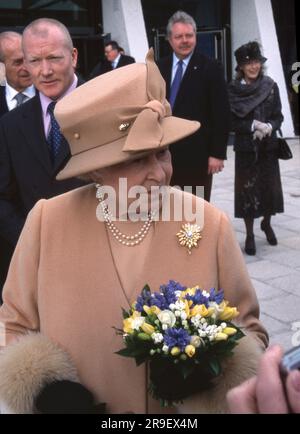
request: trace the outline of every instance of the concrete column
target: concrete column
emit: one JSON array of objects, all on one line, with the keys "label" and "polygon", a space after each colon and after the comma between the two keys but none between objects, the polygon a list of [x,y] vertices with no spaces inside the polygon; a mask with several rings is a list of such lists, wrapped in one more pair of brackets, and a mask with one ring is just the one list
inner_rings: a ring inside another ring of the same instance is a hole
[{"label": "concrete column", "polygon": [[252,40],[256,40],[261,44],[263,53],[268,59],[266,63],[266,74],[275,80],[279,87],[284,118],[282,126],[283,135],[287,137],[294,137],[294,130],[283,69],[274,19],[271,0],[231,0],[231,22],[233,72],[236,65],[233,53],[239,46]]},{"label": "concrete column", "polygon": [[146,54],[148,50],[148,44],[142,8],[140,0],[102,0],[103,21],[105,33],[110,33],[112,40],[116,40],[124,49],[126,54],[133,56],[137,62],[144,62]]}]

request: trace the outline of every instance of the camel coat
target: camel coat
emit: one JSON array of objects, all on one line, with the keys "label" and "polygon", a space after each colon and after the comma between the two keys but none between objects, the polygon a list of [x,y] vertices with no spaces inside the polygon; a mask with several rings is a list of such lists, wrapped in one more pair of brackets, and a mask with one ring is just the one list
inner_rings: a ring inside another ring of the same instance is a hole
[{"label": "camel coat", "polygon": [[123,347],[122,339],[112,327],[122,328],[122,307],[128,309],[128,302],[133,301],[147,282],[153,291],[158,290],[160,285],[173,279],[186,286],[200,285],[205,289],[216,288],[224,290],[225,296],[232,306],[237,306],[240,313],[238,320],[263,348],[267,342],[266,332],[258,320],[259,309],[256,296],[248,275],[240,249],[230,224],[225,214],[208,203],[204,202],[204,224],[201,239],[191,255],[179,244],[176,234],[181,228],[182,222],[156,222],[141,244],[135,247],[121,246],[107,231],[105,224],[96,219],[95,187],[90,185],[48,200],[39,201],[29,215],[14,254],[4,292],[4,303],[0,310],[0,319],[4,324],[4,345],[28,331],[39,331],[67,351],[75,364],[81,382],[93,392],[99,402],[106,402],[108,411],[112,413],[120,413],[130,411],[137,413],[160,412],[159,404],[150,399],[147,392],[147,375],[145,366],[136,367],[134,360],[119,356],[114,353]]}]

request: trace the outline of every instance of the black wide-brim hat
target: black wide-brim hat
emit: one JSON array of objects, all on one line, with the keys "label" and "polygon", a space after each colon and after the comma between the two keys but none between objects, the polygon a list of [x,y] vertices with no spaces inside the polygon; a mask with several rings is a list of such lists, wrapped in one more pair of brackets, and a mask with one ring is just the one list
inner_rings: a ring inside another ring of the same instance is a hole
[{"label": "black wide-brim hat", "polygon": [[234,53],[238,66],[237,66],[236,70],[238,70],[238,67],[247,63],[251,61],[256,60],[260,61],[263,65],[267,60],[261,53],[259,44],[255,41],[251,41],[246,44],[243,45],[237,49]]}]

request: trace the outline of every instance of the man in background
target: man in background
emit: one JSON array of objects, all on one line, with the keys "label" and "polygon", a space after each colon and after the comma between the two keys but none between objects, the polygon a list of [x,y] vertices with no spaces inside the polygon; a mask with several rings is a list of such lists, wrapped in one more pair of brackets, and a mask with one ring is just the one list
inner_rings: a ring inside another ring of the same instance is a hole
[{"label": "man in background", "polygon": [[110,71],[116,68],[120,68],[120,67],[135,63],[135,59],[132,57],[121,53],[119,45],[116,41],[110,41],[105,44],[105,48],[104,52],[105,56],[105,60],[97,64],[93,70],[90,75],[90,79]]},{"label": "man in background", "polygon": [[230,112],[226,85],[222,68],[216,61],[196,52],[196,25],[194,19],[184,12],[178,10],[169,20],[167,28],[167,37],[173,51],[171,55],[158,61],[158,66],[167,86],[167,98],[171,104],[173,115],[187,119],[196,120],[201,123],[201,128],[194,134],[173,145],[171,149],[173,160],[173,172],[172,185],[178,185],[182,188],[186,186],[192,186],[194,195],[196,191],[195,186],[204,186],[204,198],[209,201],[211,193],[212,181],[212,175],[218,173],[223,170],[229,132]]},{"label": "man in background", "polygon": [[[3,70],[4,76],[3,85],[0,86],[0,117],[20,105],[34,96],[35,92],[30,75],[24,63],[24,56],[22,48],[22,37],[19,33],[8,31],[0,33],[0,61],[4,68]],[[3,285],[5,281],[10,261],[13,251],[13,245],[7,240],[0,235],[0,304],[1,302],[1,293]]]},{"label": "man in background", "polygon": [[75,179],[64,181],[56,181],[55,177],[57,172],[65,165],[70,155],[69,145],[61,134],[55,118],[54,108],[57,101],[75,89],[78,84],[78,79],[74,72],[77,61],[77,51],[74,47],[69,33],[65,26],[58,21],[50,19],[38,19],[29,24],[24,30],[22,42],[26,66],[29,72],[37,92],[35,96],[2,117],[0,121],[0,235],[14,247],[16,244],[28,213],[37,201],[42,198],[49,198],[65,192],[82,185],[82,181]]}]

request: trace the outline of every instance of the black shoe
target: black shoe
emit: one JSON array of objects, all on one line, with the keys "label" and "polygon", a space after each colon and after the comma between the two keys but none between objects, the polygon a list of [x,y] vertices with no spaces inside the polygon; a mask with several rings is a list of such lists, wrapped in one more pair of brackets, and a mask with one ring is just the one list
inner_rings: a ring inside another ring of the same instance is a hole
[{"label": "black shoe", "polygon": [[264,233],[265,232],[267,240],[269,244],[274,246],[278,244],[278,242],[275,234],[271,226],[272,225],[266,225],[263,220],[261,223],[261,229]]},{"label": "black shoe", "polygon": [[245,242],[245,250],[246,254],[250,255],[252,256],[256,254],[256,248],[254,235],[247,235]]}]

